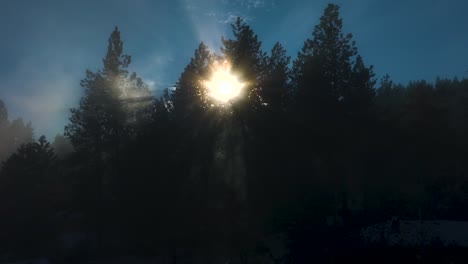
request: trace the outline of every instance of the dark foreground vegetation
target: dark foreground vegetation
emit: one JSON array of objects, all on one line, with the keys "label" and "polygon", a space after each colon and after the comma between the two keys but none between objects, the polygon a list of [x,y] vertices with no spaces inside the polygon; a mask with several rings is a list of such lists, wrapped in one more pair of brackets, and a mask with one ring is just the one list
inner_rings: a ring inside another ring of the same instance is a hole
[{"label": "dark foreground vegetation", "polygon": [[[405,85],[394,84],[389,76],[376,80],[371,66],[365,64],[350,35],[343,32],[337,5],[330,4],[293,62],[279,42],[267,53],[253,31],[240,17],[232,26],[232,38],[222,40],[221,54],[212,54],[202,42],[180,76],[174,91],[167,91],[159,98],[150,98],[147,86],[136,74],[127,71],[132,58],[124,53],[120,33],[117,28],[111,34],[101,70],[87,72],[81,84],[84,90],[79,106],[71,109],[69,124],[51,145],[44,137],[34,139],[32,126],[19,120],[10,121],[6,107],[0,100],[0,157],[3,161],[0,173],[0,254],[5,262],[43,257],[52,262],[63,263],[118,259],[124,256],[134,256],[155,263],[466,263],[468,249],[456,244],[420,236],[413,245],[389,245],[385,239],[369,244],[362,237],[362,229],[395,217],[422,222],[434,220],[468,221],[468,80],[415,81]],[[211,64],[220,59],[230,61],[239,78],[247,83],[243,95],[228,104],[221,105],[209,97],[201,82],[209,77]],[[392,232],[399,233],[399,224],[392,225]]]}]

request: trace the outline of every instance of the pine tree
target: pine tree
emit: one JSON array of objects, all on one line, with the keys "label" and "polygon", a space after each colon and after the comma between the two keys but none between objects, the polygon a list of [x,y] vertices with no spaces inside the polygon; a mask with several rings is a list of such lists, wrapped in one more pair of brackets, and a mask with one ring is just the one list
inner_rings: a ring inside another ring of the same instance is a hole
[{"label": "pine tree", "polygon": [[357,49],[354,41],[351,41],[352,34],[343,35],[342,28],[343,23],[339,15],[339,6],[333,4],[329,4],[320,19],[320,23],[314,28],[312,40],[307,40],[305,46],[309,48],[313,57],[317,58],[323,68],[323,73],[326,83],[329,87],[333,96],[338,100],[342,99],[347,88],[350,82],[352,70],[352,59],[357,53]]},{"label": "pine tree", "polygon": [[267,55],[262,49],[262,44],[250,26],[239,17],[231,26],[233,35],[232,39],[222,39],[222,45],[221,50],[225,59],[232,64],[232,71],[238,74],[240,81],[245,83],[242,93],[232,104],[229,109],[232,114],[226,122],[222,140],[226,152],[224,160],[228,163],[235,164],[236,172],[230,172],[226,170],[226,174],[235,175],[230,188],[235,188],[232,202],[226,202],[233,207],[231,213],[235,212],[236,217],[231,217],[232,225],[230,239],[239,251],[249,248],[260,230],[258,225],[260,221],[256,210],[258,204],[252,183],[255,179],[258,163],[255,162],[259,159],[256,150],[257,143],[253,143],[261,136],[261,131],[258,126],[258,121],[262,118],[261,113],[265,108],[268,99],[261,96],[269,96],[263,93],[269,88],[265,86],[267,62]]},{"label": "pine tree", "polygon": [[331,156],[325,153],[333,153],[342,143],[337,140],[343,138],[339,135],[344,130],[343,123],[343,107],[345,101],[349,101],[351,92],[353,73],[352,63],[357,51],[351,34],[344,35],[342,31],[342,20],[339,16],[339,9],[337,5],[329,4],[324,11],[319,24],[314,27],[312,39],[307,39],[293,64],[291,76],[294,94],[295,123],[302,136],[298,138],[300,146],[306,148],[309,153],[312,146],[315,152],[322,156]]},{"label": "pine tree", "polygon": [[378,112],[379,119],[386,122],[390,121],[394,124],[396,119],[400,118],[402,113],[405,102],[405,89],[402,85],[398,85],[394,84],[389,75],[385,74],[381,79],[379,87],[376,91],[375,102]]},{"label": "pine tree", "polygon": [[170,100],[163,100],[171,104],[171,113],[177,129],[177,134],[180,138],[180,147],[191,149],[194,151],[198,151],[199,157],[205,157],[205,163],[209,160],[212,153],[213,138],[215,133],[216,109],[211,107],[210,99],[207,94],[206,89],[203,85],[203,81],[209,78],[210,68],[214,60],[213,55],[209,52],[208,48],[204,43],[200,43],[189,63],[185,68],[176,85],[176,89],[170,97]]},{"label": "pine tree", "polygon": [[73,147],[69,139],[60,134],[57,134],[54,139],[52,146],[55,152],[59,158],[64,158],[70,155],[73,151]]},{"label": "pine tree", "polygon": [[289,77],[290,71],[288,67],[290,62],[290,57],[286,55],[286,50],[278,41],[273,47],[267,60],[265,79],[261,93],[262,100],[268,107],[270,109],[277,113],[285,109],[287,100],[290,93],[289,88]]},{"label": "pine tree", "polygon": [[[375,74],[373,72],[373,66],[367,67],[365,66],[361,56],[358,55],[352,69],[351,84],[350,88],[348,91],[345,101],[346,106],[345,107],[348,115],[351,115],[351,118],[360,119],[364,118],[373,113],[372,108],[375,102],[375,90],[374,86],[376,82],[373,78]],[[368,119],[365,121],[369,121]]]},{"label": "pine tree", "polygon": [[[305,104],[317,104],[316,110],[329,107],[336,108],[336,104],[347,99],[345,96],[350,94],[349,89],[351,89],[351,81],[353,77],[353,59],[357,54],[357,49],[350,33],[345,35],[342,31],[342,20],[339,16],[339,7],[333,4],[329,4],[320,19],[320,23],[316,25],[312,34],[314,39],[307,39],[293,64],[293,80],[296,91],[296,97]],[[313,103],[309,102],[313,99]]]},{"label": "pine tree", "polygon": [[237,100],[232,103],[230,110],[233,116],[229,119],[231,130],[236,132],[231,134],[236,136],[231,137],[229,141],[232,146],[243,145],[243,156],[246,161],[247,172],[250,167],[250,163],[253,158],[250,146],[251,141],[258,135],[258,130],[255,129],[256,121],[259,117],[259,111],[265,108],[262,96],[263,89],[266,89],[265,84],[267,59],[267,55],[261,48],[261,42],[251,28],[239,16],[236,21],[231,26],[234,38],[232,39],[226,39],[222,38],[222,45],[221,50],[226,60],[232,64],[232,71],[239,75],[240,81],[246,83],[242,93]]},{"label": "pine tree", "polygon": [[204,80],[208,79],[208,77],[210,67],[214,61],[214,57],[209,51],[207,46],[202,42],[195,51],[194,56],[190,61],[190,63],[186,66],[177,83],[176,88],[172,96],[172,100],[174,107],[174,115],[178,122],[184,122],[184,120],[191,119],[196,122],[210,106],[210,104],[205,87],[203,85]]},{"label": "pine tree", "polygon": [[247,84],[242,95],[237,102],[240,111],[252,112],[261,107],[262,99],[260,94],[263,87],[262,81],[263,81],[266,62],[266,53],[261,50],[261,42],[253,31],[250,26],[245,23],[239,16],[235,23],[231,25],[232,30],[234,37],[233,39],[226,39],[222,38],[222,45],[221,50],[226,59],[232,64],[232,70],[239,74],[240,81],[248,83]]},{"label": "pine tree", "polygon": [[149,95],[147,87],[135,73],[129,74],[128,68],[131,62],[131,57],[123,53],[123,43],[117,26],[108,38],[108,47],[106,55],[103,59],[103,68],[95,72],[87,71],[86,76],[80,83],[84,90],[84,96],[80,99],[79,107],[71,109],[70,123],[66,126],[64,135],[70,139],[80,161],[80,165],[86,169],[88,176],[80,179],[89,189],[88,199],[92,202],[92,207],[87,208],[88,214],[95,217],[98,248],[104,245],[105,233],[108,229],[105,217],[109,216],[108,203],[109,199],[120,188],[114,184],[120,179],[122,168],[126,166],[121,162],[123,154],[122,150],[131,141],[135,126],[131,122],[134,112],[126,106],[125,100]]},{"label": "pine tree", "polygon": [[37,142],[22,144],[15,153],[4,162],[2,171],[0,173],[0,212],[6,216],[2,220],[0,235],[2,241],[8,241],[1,247],[9,249],[11,253],[32,254],[38,254],[54,237],[54,231],[50,222],[50,216],[57,210],[56,205],[58,200],[54,188],[54,184],[57,174],[57,160],[53,150],[44,136],[41,136]]},{"label": "pine tree", "polygon": [[149,95],[147,88],[141,80],[135,73],[129,75],[128,68],[132,58],[128,55],[123,54],[123,42],[121,41],[120,32],[116,26],[109,39],[107,53],[103,60],[103,68],[95,73],[88,70],[86,73],[86,78],[82,80],[80,84],[85,89],[85,93],[81,100],[78,108],[71,108],[70,124],[65,127],[65,136],[69,137],[77,151],[88,151],[92,153],[112,152],[116,154],[121,146],[122,141],[125,140],[130,132],[127,123],[129,117],[123,104],[122,100],[135,95]]},{"label": "pine tree", "polygon": [[[56,156],[50,144],[46,139],[45,136],[41,136],[37,142],[26,143],[21,145],[15,154],[14,154],[5,162],[5,166],[2,173],[10,175],[20,174],[25,176],[38,174],[43,176],[48,174],[48,171],[56,160]],[[32,182],[41,181],[40,179],[31,179],[31,184],[34,185],[35,184]],[[12,171],[18,171],[18,173],[10,173],[10,169]]]},{"label": "pine tree", "polygon": [[[307,39],[293,63],[291,74],[294,104],[292,119],[293,130],[297,130],[297,135],[293,140],[298,152],[307,155],[300,155],[293,161],[296,178],[292,187],[293,193],[299,193],[298,197],[310,197],[308,189],[317,187],[317,196],[323,195],[324,211],[331,215],[333,211],[337,220],[339,207],[346,208],[350,183],[361,183],[353,177],[359,174],[361,160],[355,165],[349,161],[361,159],[360,155],[353,155],[354,142],[362,142],[363,135],[354,131],[353,127],[355,118],[368,115],[373,103],[373,79],[372,67],[366,67],[358,55],[355,43],[352,39],[352,34],[343,34],[343,23],[339,13],[339,6],[330,3],[325,9],[320,21],[314,28],[311,39]],[[317,220],[325,216],[316,214]]]}]

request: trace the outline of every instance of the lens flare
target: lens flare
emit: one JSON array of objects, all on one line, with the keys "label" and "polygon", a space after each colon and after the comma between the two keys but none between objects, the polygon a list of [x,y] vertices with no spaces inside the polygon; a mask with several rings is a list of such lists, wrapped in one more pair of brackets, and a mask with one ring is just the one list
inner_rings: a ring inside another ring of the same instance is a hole
[{"label": "lens flare", "polygon": [[245,83],[241,83],[235,75],[231,72],[231,68],[230,64],[226,60],[222,63],[215,63],[212,70],[212,75],[210,80],[204,81],[204,84],[207,89],[210,96],[219,101],[223,103],[226,103],[238,96],[245,85]]}]

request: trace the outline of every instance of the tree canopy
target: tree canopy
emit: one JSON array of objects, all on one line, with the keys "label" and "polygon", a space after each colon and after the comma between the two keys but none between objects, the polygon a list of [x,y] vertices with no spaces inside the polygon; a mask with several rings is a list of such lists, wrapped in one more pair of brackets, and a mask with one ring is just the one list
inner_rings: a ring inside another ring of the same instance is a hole
[{"label": "tree canopy", "polygon": [[[0,199],[0,253],[17,259],[47,254],[62,262],[109,258],[108,253],[163,258],[166,262],[207,263],[288,263],[339,262],[347,260],[383,262],[365,250],[373,249],[393,260],[399,257],[409,259],[417,255],[424,260],[431,260],[430,249],[421,244],[416,248],[387,247],[384,240],[374,245],[363,245],[362,228],[393,217],[415,220],[434,219],[467,220],[468,168],[468,79],[438,79],[434,82],[416,80],[405,85],[394,83],[388,74],[378,80],[373,68],[359,52],[351,34],[345,33],[339,7],[329,3],[295,58],[291,58],[283,45],[277,41],[267,53],[253,28],[240,17],[232,23],[230,36],[222,38],[219,55],[200,42],[172,89],[159,90],[155,97],[137,73],[130,71],[131,57],[125,53],[121,34],[117,26],[111,33],[101,68],[95,71],[87,70],[81,85],[83,92],[79,105],[70,109],[70,117],[63,134],[58,134],[51,145],[44,136],[35,139],[31,123],[26,123],[20,118],[10,121],[6,105],[0,100]],[[239,96],[227,102],[221,102],[211,97],[205,83],[224,60],[231,65],[231,72],[246,84]],[[84,233],[83,238],[73,250],[62,248],[66,237]],[[434,250],[452,256],[459,249],[442,247],[434,242]],[[392,229],[398,229],[397,222],[393,220]],[[274,253],[284,251],[280,258]]]}]

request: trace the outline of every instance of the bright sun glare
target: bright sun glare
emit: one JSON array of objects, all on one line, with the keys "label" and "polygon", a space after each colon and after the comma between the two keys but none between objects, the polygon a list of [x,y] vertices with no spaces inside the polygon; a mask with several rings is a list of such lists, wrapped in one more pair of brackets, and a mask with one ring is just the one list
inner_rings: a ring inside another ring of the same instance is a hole
[{"label": "bright sun glare", "polygon": [[217,64],[213,67],[211,79],[207,81],[203,81],[210,95],[221,102],[226,103],[240,94],[241,90],[246,84],[240,82],[236,76],[232,74],[230,64],[225,60],[222,64]]}]

